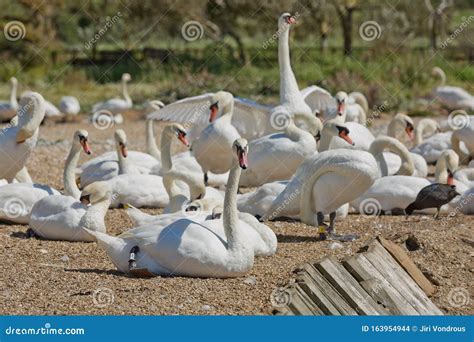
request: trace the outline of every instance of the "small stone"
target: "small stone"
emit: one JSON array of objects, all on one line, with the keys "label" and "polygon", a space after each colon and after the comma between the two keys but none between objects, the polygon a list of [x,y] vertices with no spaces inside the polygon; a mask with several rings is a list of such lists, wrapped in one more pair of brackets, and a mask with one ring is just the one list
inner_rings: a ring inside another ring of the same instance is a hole
[{"label": "small stone", "polygon": [[333,242],[329,245],[329,249],[333,250],[343,248],[343,245],[341,243],[337,242]]},{"label": "small stone", "polygon": [[63,262],[69,262],[70,259],[69,258],[67,255],[64,255],[59,259]]},{"label": "small stone", "polygon": [[41,252],[39,253],[46,254],[49,252],[45,249],[40,249],[39,251]]},{"label": "small stone", "polygon": [[255,285],[256,283],[256,277],[254,276],[251,276],[247,277],[247,278],[243,280],[243,283],[250,285]]},{"label": "small stone", "polygon": [[202,305],[201,309],[205,311],[208,311],[212,309],[213,308],[209,305]]}]

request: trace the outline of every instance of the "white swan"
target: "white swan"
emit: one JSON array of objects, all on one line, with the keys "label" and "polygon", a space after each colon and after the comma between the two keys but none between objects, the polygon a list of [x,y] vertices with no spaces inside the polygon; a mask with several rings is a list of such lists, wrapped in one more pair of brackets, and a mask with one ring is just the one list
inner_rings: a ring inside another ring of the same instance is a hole
[{"label": "white swan", "polygon": [[10,100],[7,102],[0,102],[0,121],[4,121],[12,119],[16,114],[16,113],[18,106],[17,97],[16,99],[17,93],[18,80],[14,77],[10,78],[11,87]]},{"label": "white swan", "polygon": [[289,116],[288,123],[284,129],[283,133],[277,133],[259,138],[249,143],[249,168],[243,171],[241,176],[240,183],[241,186],[259,186],[265,183],[280,180],[285,180],[290,178],[302,162],[308,157],[317,152],[317,148],[315,138],[308,132],[296,126]]},{"label": "white swan", "polygon": [[[229,171],[232,165],[232,156],[231,152],[233,142],[240,137],[238,130],[231,124],[234,106],[234,100],[232,94],[223,91],[215,94],[212,99],[210,118],[210,123],[201,133],[198,139],[193,143],[192,148],[193,154],[203,170],[207,184],[207,171],[219,174]],[[216,119],[219,107],[222,107],[222,114]]]},{"label": "white swan", "polygon": [[151,168],[161,163],[147,153],[136,151],[128,151],[128,143],[126,133],[121,129],[117,129],[114,134],[115,143],[116,147],[116,151],[109,151],[81,165],[80,170],[80,183],[82,187],[97,181],[103,181],[108,180],[120,174],[145,174],[149,173]]},{"label": "white swan", "polygon": [[282,210],[286,210],[283,206],[290,201],[296,201],[300,219],[303,223],[320,226],[321,239],[325,236],[324,214],[329,214],[330,222],[327,232],[331,238],[345,241],[357,238],[353,235],[340,236],[335,233],[334,223],[336,216],[336,211],[342,206],[356,198],[365,192],[379,176],[377,164],[373,156],[369,152],[343,149],[336,149],[322,152],[310,158],[303,163],[284,191],[275,200],[265,217],[274,218],[281,215]]},{"label": "white swan", "polygon": [[426,137],[432,136],[433,134],[441,132],[440,131],[440,126],[435,120],[427,118],[422,118],[417,124],[414,131],[414,140],[413,142],[414,146],[420,145]]},{"label": "white swan", "polygon": [[[47,185],[26,183],[12,183],[0,187],[0,220],[5,220],[11,222],[23,224],[28,224],[31,211],[34,204],[46,196],[55,195],[60,195],[59,191]],[[87,155],[91,153],[88,143],[88,132],[84,130],[77,130],[74,135],[71,148],[65,164],[64,173],[64,186],[66,194],[76,199],[80,198],[80,192],[75,182],[75,171],[80,154],[81,148]]]},{"label": "white swan", "polygon": [[[243,139],[238,139],[233,146],[233,153],[237,154],[234,160],[226,190],[223,219],[206,220],[207,216],[193,219],[182,218],[165,227],[156,227],[152,224],[131,230],[117,237],[112,237],[106,234],[91,232],[97,239],[99,244],[107,253],[116,267],[122,272],[136,274],[172,275],[177,276],[202,277],[217,277],[221,278],[242,276],[251,270],[254,262],[254,251],[250,240],[246,235],[246,231],[254,229],[244,221],[239,219],[236,204],[237,191],[241,167],[246,167],[247,142]],[[213,231],[221,225],[224,229],[225,240]]]},{"label": "white swan", "polygon": [[[474,158],[474,116],[470,116],[463,127],[453,132],[451,137],[451,141],[452,149],[458,154],[460,158],[461,164],[468,164],[471,158]],[[464,144],[468,152],[469,153],[465,153],[462,148],[462,143]]]},{"label": "white swan", "polygon": [[[171,155],[171,138],[174,137],[186,145],[188,144],[186,137],[186,133],[181,125],[177,124],[173,124],[165,129],[163,133],[161,151],[163,169],[162,171],[163,177],[156,175],[135,173],[124,173],[107,180],[108,183],[114,195],[112,201],[111,207],[116,207],[120,205],[129,204],[135,207],[152,207],[156,208],[165,207],[170,204],[170,199],[166,190],[171,191],[171,197],[181,194],[185,194],[197,188],[192,186],[196,183],[194,174],[181,172],[172,167]],[[204,193],[191,193],[189,198],[192,200],[204,196]],[[176,203],[173,203],[173,211],[176,207]],[[123,153],[120,148],[116,153]],[[189,183],[187,186],[183,182]],[[194,182],[191,186],[189,182]]]},{"label": "white swan", "polygon": [[[402,213],[405,208],[415,200],[420,190],[432,183],[424,178],[409,176],[397,176],[384,177],[376,180],[372,186],[361,196],[351,202],[351,206],[358,212],[371,215],[376,215],[380,213]],[[442,153],[439,158],[436,165],[435,182],[446,184],[453,184],[453,174],[458,167],[458,156],[451,150],[447,150]]]},{"label": "white swan", "polygon": [[[295,17],[288,13],[284,13],[279,17],[278,24],[279,39],[278,44],[278,55],[280,71],[280,105],[274,108],[261,105],[245,99],[235,98],[234,102],[235,106],[232,118],[232,124],[241,136],[249,140],[255,139],[278,131],[278,127],[274,124],[275,118],[281,112],[290,113],[298,126],[307,129],[307,120],[313,121],[315,118],[311,109],[306,103],[300,92],[290,62],[289,41],[289,32],[291,25],[296,22]],[[192,126],[189,139],[192,143],[205,127],[208,120],[207,109],[213,103],[212,98],[215,94],[210,93],[202,95],[183,99],[171,104],[147,117],[158,120],[181,122],[185,127]],[[310,131],[314,136],[318,133]]]},{"label": "white swan", "polygon": [[60,101],[59,105],[59,109],[61,113],[65,114],[67,117],[76,116],[80,111],[80,104],[77,98],[73,96],[63,96]]},{"label": "white swan", "polygon": [[461,109],[468,110],[474,110],[474,97],[465,90],[459,87],[451,86],[446,86],[446,76],[443,70],[437,66],[432,69],[432,75],[440,77],[440,82],[439,86],[434,89],[433,93],[435,100],[439,101],[442,105],[451,110]]},{"label": "white swan", "polygon": [[31,230],[28,231],[29,235],[37,235],[43,238],[53,240],[80,241],[94,241],[93,237],[84,230],[105,232],[106,228],[104,218],[111,202],[112,192],[106,182],[96,182],[85,187],[79,200],[69,196],[49,196],[39,201],[33,206],[29,223]]},{"label": "white swan", "polygon": [[105,110],[110,112],[115,115],[120,114],[127,110],[131,108],[133,104],[131,99],[128,93],[127,84],[131,79],[130,74],[124,73],[121,79],[123,99],[121,98],[115,98],[94,104],[92,108],[92,113],[96,113],[100,111]]},{"label": "white swan", "polygon": [[17,113],[18,121],[18,125],[9,125],[0,131],[0,179],[5,179],[9,182],[12,182],[16,175],[25,165],[27,160],[36,144],[39,130],[39,126],[44,117],[44,99],[40,94],[31,92],[21,98],[19,108]]},{"label": "white swan", "polygon": [[49,101],[45,101],[45,117],[49,118],[54,117],[58,117],[62,116],[62,114],[61,112],[54,104]]}]

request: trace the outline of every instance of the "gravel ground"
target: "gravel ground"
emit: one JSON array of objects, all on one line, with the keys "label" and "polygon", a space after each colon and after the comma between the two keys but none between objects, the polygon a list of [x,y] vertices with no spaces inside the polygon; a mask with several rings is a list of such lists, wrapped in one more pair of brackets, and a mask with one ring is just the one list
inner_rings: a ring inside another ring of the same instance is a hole
[{"label": "gravel ground", "polygon": [[[287,283],[292,276],[292,271],[302,263],[314,261],[328,255],[333,255],[340,259],[355,252],[372,238],[379,235],[410,248],[409,255],[436,286],[437,291],[432,300],[447,314],[474,314],[472,302],[468,297],[473,291],[473,237],[474,217],[459,215],[449,220],[447,227],[427,216],[413,216],[407,220],[403,217],[367,217],[351,215],[337,225],[339,233],[357,232],[362,238],[353,243],[343,244],[341,248],[330,249],[331,242],[316,242],[316,229],[297,222],[278,221],[268,223],[278,236],[279,245],[277,255],[266,258],[257,258],[253,269],[246,277],[234,279],[194,279],[181,277],[141,279],[131,278],[118,272],[103,251],[94,243],[76,243],[27,239],[25,234],[27,226],[0,224],[1,273],[0,282],[0,314],[51,314],[58,315],[81,314],[144,315],[193,314],[228,314],[249,315],[270,314],[272,310],[270,300],[272,290]],[[50,184],[62,190],[62,168],[73,132],[80,127],[89,130],[91,146],[95,156],[113,148],[113,128],[99,130],[86,123],[45,125],[41,128],[40,141],[28,164],[29,171],[36,182]],[[115,235],[131,228],[131,222],[123,209],[108,211],[106,222],[109,233]],[[130,149],[143,150],[145,145],[144,121],[132,121],[123,126],[129,137]],[[146,210],[158,214],[160,210]],[[87,159],[83,156],[81,162]]]}]

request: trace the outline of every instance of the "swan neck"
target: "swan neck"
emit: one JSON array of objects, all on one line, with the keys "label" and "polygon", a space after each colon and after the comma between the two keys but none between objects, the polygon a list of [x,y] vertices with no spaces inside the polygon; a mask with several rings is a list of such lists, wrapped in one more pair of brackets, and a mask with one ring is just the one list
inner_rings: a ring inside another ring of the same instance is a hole
[{"label": "swan neck", "polygon": [[469,161],[469,157],[466,153],[465,154],[461,148],[460,144],[460,140],[454,132],[451,137],[451,141],[452,149],[458,154],[459,158],[459,163],[461,164]]},{"label": "swan neck", "polygon": [[20,106],[17,112],[18,119],[18,123],[16,127],[18,127],[18,132],[16,137],[18,142],[22,142],[32,137],[37,132],[45,114],[44,99],[36,97],[32,98],[30,102],[24,105]]},{"label": "swan neck", "polygon": [[75,173],[76,169],[80,156],[81,149],[73,143],[73,144],[67,158],[65,165],[64,171],[63,178],[65,193],[70,196],[74,197],[76,199],[80,199],[81,192],[76,183],[75,178]]},{"label": "swan neck", "polygon": [[398,129],[399,124],[400,126],[398,119],[395,118],[391,120],[387,128],[387,136],[394,138],[396,138]]},{"label": "swan neck", "polygon": [[18,105],[17,96],[17,84],[15,81],[13,84],[12,82],[12,87],[10,97],[10,103],[13,109],[17,109]]},{"label": "swan neck", "polygon": [[161,158],[162,170],[164,171],[168,171],[172,168],[171,145],[171,141],[172,135],[170,131],[169,133],[169,130],[165,128],[162,134],[161,139]]},{"label": "swan neck", "polygon": [[132,101],[129,95],[128,90],[127,81],[123,79],[122,82],[122,90],[123,96],[125,100],[130,107],[132,106]]},{"label": "swan neck", "polygon": [[106,228],[104,220],[106,214],[109,207],[111,203],[111,199],[109,195],[109,197],[105,198],[101,201],[94,204],[88,207],[86,212],[81,219],[80,226],[92,230],[105,232]]},{"label": "swan neck", "polygon": [[439,85],[440,87],[445,86],[446,82],[446,75],[444,71],[445,70],[439,69],[438,70],[437,74],[438,74],[440,78],[440,82]]},{"label": "swan neck", "polygon": [[291,140],[293,141],[297,141],[303,138],[304,138],[307,133],[307,132],[301,129],[294,124],[293,121],[290,121],[290,122],[284,131],[286,136]]},{"label": "swan neck", "polygon": [[147,153],[152,156],[158,160],[162,159],[161,158],[161,154],[157,146],[156,141],[154,130],[154,120],[149,119],[151,120],[147,120],[146,142],[147,149]]},{"label": "swan neck", "polygon": [[326,151],[330,149],[330,145],[333,138],[333,135],[328,133],[327,130],[323,129],[321,132],[321,138],[319,142],[318,152],[322,152]]},{"label": "swan neck", "polygon": [[130,162],[127,158],[123,157],[122,152],[120,148],[119,144],[117,144],[117,152],[119,171],[118,173],[119,175],[123,174],[127,174],[131,173],[131,166]]},{"label": "swan neck", "polygon": [[293,71],[291,67],[290,55],[289,46],[289,38],[290,26],[285,26],[279,29],[283,30],[279,38],[278,49],[278,54],[280,73],[280,103],[285,103],[290,102],[296,96],[299,91],[298,85]]},{"label": "swan neck", "polygon": [[221,117],[225,117],[231,119],[232,119],[234,108],[234,100],[230,101],[223,107],[223,109],[222,113],[223,113]]},{"label": "swan neck", "polygon": [[448,178],[447,167],[446,159],[442,154],[438,160],[437,159],[435,170],[435,181],[438,183],[447,183],[447,176]]},{"label": "swan neck", "polygon": [[238,248],[240,240],[238,234],[237,226],[238,224],[237,195],[239,181],[241,173],[241,168],[235,160],[232,168],[230,171],[225,193],[223,213],[223,224],[228,243],[228,248],[231,250]]}]

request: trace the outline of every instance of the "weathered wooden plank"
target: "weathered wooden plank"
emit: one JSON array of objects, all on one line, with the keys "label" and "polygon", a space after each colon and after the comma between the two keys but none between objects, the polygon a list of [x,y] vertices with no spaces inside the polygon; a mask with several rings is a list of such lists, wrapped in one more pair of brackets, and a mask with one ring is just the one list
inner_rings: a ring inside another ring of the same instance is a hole
[{"label": "weathered wooden plank", "polygon": [[356,311],[358,313],[364,315],[384,315],[388,314],[388,311],[384,309],[381,305],[377,304],[372,298],[350,274],[349,272],[332,257],[327,257],[315,264],[316,267],[324,276],[345,299]]},{"label": "weathered wooden plank", "polygon": [[345,300],[319,271],[312,265],[307,263],[302,268],[299,274],[300,276],[306,275],[305,281],[311,292],[314,300],[319,307],[328,315],[357,315],[357,313]]},{"label": "weathered wooden plank", "polygon": [[377,239],[380,243],[391,255],[402,267],[414,280],[422,289],[428,296],[432,296],[436,290],[434,286],[431,283],[424,275],[401,247],[394,243],[385,239],[382,237],[378,237]]},{"label": "weathered wooden plank", "polygon": [[384,260],[389,267],[398,277],[418,300],[425,307],[428,312],[425,314],[432,315],[442,315],[442,311],[435,306],[427,296],[425,293],[400,265],[396,262],[393,258],[378,241],[374,241],[369,247],[368,251],[376,254],[379,258]]},{"label": "weathered wooden plank", "polygon": [[295,288],[301,298],[305,303],[311,311],[313,315],[324,315],[324,313],[303,289],[300,285],[301,284],[295,284]]},{"label": "weathered wooden plank", "polygon": [[[390,311],[391,314],[402,315],[419,315],[417,311],[392,284],[391,285],[380,272],[361,254],[357,254],[343,260],[343,265],[361,284],[364,289],[373,297],[375,301],[379,302]],[[375,278],[378,282],[376,288],[370,288],[373,284]]]},{"label": "weathered wooden plank", "polygon": [[295,287],[292,287],[287,290],[290,293],[291,299],[287,306],[289,310],[290,310],[296,315],[313,315],[313,310],[309,307],[307,302],[303,299],[298,291]]}]

